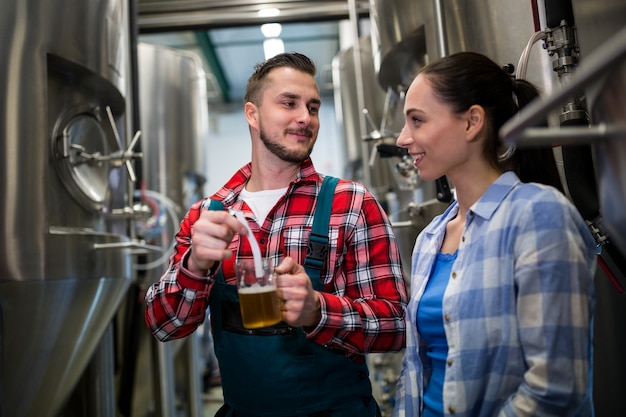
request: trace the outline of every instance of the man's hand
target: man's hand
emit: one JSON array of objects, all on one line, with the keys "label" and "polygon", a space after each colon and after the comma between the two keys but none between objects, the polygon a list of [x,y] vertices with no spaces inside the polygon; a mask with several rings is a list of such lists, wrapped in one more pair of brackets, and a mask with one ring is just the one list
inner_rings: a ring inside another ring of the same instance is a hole
[{"label": "man's hand", "polygon": [[313,289],[311,281],[303,266],[296,263],[293,258],[286,257],[275,269],[277,276],[276,280],[279,298],[281,301],[281,310],[282,320],[291,326],[296,327],[315,326],[319,323],[321,316],[319,293]]},{"label": "man's hand", "polygon": [[227,248],[236,232],[246,236],[247,231],[244,225],[226,211],[206,210],[201,213],[199,218],[193,225],[191,231],[191,252],[187,263],[187,267],[192,273],[200,275],[206,275],[207,271],[217,262],[230,258],[233,252]]}]

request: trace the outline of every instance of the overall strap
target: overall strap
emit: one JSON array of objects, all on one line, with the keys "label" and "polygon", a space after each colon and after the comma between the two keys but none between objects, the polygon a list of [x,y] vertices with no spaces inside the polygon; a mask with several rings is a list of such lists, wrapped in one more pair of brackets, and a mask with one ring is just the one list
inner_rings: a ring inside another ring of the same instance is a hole
[{"label": "overall strap", "polygon": [[224,210],[225,208],[222,201],[218,200],[210,200],[210,204],[208,208],[210,210]]},{"label": "overall strap", "polygon": [[307,246],[307,253],[304,264],[305,270],[311,279],[314,289],[321,291],[323,290],[323,284],[320,280],[321,271],[328,254],[328,237],[329,223],[335,187],[339,179],[331,176],[326,176],[323,181],[317,201],[313,222],[311,234]]},{"label": "overall strap", "polygon": [[[318,197],[313,222],[312,229],[309,240],[307,244],[307,252],[304,264],[305,269],[312,281],[314,289],[319,291],[323,290],[323,284],[320,280],[321,270],[327,258],[329,237],[328,239],[329,224],[335,188],[340,178],[329,176],[325,176]],[[221,200],[210,200],[209,210],[224,210],[224,206]]]}]

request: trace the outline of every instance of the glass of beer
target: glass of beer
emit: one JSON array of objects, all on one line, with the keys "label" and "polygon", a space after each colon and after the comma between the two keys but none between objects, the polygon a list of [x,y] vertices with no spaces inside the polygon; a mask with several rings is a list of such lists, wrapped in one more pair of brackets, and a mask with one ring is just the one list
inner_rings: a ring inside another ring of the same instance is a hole
[{"label": "glass of beer", "polygon": [[263,276],[258,276],[253,259],[237,260],[236,267],[238,290],[243,326],[249,329],[259,328],[273,325],[281,322],[281,317],[274,272],[273,267],[267,259],[263,259],[262,263],[263,269]]}]

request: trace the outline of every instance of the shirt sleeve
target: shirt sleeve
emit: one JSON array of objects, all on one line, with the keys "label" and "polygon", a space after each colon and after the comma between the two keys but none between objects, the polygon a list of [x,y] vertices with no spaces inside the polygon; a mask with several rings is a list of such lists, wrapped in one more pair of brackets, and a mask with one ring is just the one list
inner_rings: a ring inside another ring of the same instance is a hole
[{"label": "shirt sleeve", "polygon": [[[339,217],[346,226],[336,239],[337,252],[330,258],[335,260],[333,276],[325,281],[325,292],[321,294],[322,319],[317,327],[308,333],[308,337],[321,344],[352,354],[361,355],[373,352],[400,351],[405,345],[405,312],[408,298],[400,254],[391,223],[382,208],[369,192],[363,189],[361,193],[347,192],[338,186],[333,203],[333,216]],[[343,187],[360,187],[352,182]]]},{"label": "shirt sleeve", "polygon": [[539,199],[525,211],[525,216],[519,224],[521,230],[516,245],[515,283],[517,287],[517,310],[520,342],[528,368],[516,393],[505,404],[502,414],[509,416],[540,416],[573,415],[588,395],[591,375],[591,327],[594,304],[594,292],[593,279],[596,264],[595,243],[588,229],[574,207],[559,195],[555,198]]},{"label": "shirt sleeve", "polygon": [[209,293],[213,280],[208,277],[202,277],[192,274],[185,266],[189,255],[191,242],[191,226],[198,219],[201,209],[200,202],[193,205],[182,220],[178,231],[175,236],[176,242],[175,248],[170,258],[168,267],[159,280],[148,288],[145,297],[145,322],[157,339],[163,341],[184,337],[193,332],[205,320],[209,297]]}]

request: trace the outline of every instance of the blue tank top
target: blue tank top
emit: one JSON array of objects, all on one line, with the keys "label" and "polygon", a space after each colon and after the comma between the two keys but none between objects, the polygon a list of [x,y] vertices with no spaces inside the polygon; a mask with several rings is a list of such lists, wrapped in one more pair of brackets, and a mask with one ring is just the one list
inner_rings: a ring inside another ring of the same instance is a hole
[{"label": "blue tank top", "polygon": [[426,355],[431,363],[432,373],[424,391],[424,408],[423,417],[443,416],[443,386],[445,371],[445,365],[448,349],[443,323],[442,301],[445,290],[447,286],[453,264],[456,258],[458,251],[453,254],[438,253],[433,270],[422,297],[419,302],[417,312],[417,326],[419,334],[426,342]]}]

